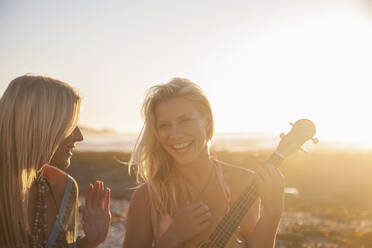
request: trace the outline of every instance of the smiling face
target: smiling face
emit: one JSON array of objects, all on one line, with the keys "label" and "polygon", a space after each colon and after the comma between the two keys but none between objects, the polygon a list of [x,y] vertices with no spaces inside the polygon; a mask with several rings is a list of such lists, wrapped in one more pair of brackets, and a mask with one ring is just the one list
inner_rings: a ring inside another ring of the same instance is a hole
[{"label": "smiling face", "polygon": [[206,132],[208,124],[206,120],[190,101],[181,97],[175,97],[157,104],[155,110],[156,122],[156,126],[160,143],[164,150],[169,153],[174,160],[179,164],[186,164],[195,161],[203,153],[207,153],[207,137]]},{"label": "smiling face", "polygon": [[83,140],[83,137],[81,132],[79,128],[77,126],[72,133],[62,141],[57,150],[54,154],[51,160],[51,163],[56,166],[60,168],[68,168],[70,164],[70,160],[72,156],[72,152],[75,146],[75,143]]}]

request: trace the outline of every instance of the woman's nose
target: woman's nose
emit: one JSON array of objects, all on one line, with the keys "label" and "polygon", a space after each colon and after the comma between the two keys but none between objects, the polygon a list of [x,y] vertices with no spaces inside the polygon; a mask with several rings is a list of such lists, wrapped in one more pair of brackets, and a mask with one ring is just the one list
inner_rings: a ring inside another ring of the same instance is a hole
[{"label": "woman's nose", "polygon": [[170,131],[169,136],[170,138],[175,139],[179,138],[183,136],[183,130],[180,128],[176,126],[173,126]]},{"label": "woman's nose", "polygon": [[79,127],[76,127],[73,132],[73,137],[75,142],[83,141],[84,138]]}]

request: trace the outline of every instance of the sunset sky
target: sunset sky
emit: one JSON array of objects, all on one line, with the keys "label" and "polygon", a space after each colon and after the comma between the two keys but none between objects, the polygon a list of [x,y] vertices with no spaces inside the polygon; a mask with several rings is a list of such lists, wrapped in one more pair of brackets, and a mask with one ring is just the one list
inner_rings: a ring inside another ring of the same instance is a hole
[{"label": "sunset sky", "polygon": [[288,130],[288,123],[304,117],[313,120],[318,127],[317,137],[323,140],[336,140],[372,146],[372,0],[291,0],[169,1],[51,1],[47,0],[23,1],[0,0],[0,95],[4,91],[9,82],[16,77],[28,73],[47,75],[68,82],[80,92],[85,99],[79,123],[96,128],[113,128],[121,132],[129,133],[138,132],[141,127],[140,107],[146,89],[152,85],[166,82],[173,77],[186,77],[197,83],[204,89],[212,104],[217,132],[279,133]]}]

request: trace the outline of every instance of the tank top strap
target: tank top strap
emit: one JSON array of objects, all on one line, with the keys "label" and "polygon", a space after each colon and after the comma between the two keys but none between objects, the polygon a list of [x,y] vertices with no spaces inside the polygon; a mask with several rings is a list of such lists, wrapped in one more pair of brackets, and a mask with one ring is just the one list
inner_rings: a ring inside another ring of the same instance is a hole
[{"label": "tank top strap", "polygon": [[225,198],[227,202],[228,210],[226,211],[229,211],[231,206],[231,192],[229,187],[225,180],[223,171],[222,167],[217,160],[214,159],[213,161],[215,165],[216,169],[216,173],[217,175],[218,181],[223,191]]},{"label": "tank top strap", "polygon": [[[67,218],[71,219],[71,213],[67,212],[66,211],[70,196],[72,192],[73,184],[73,180],[71,176],[67,175],[67,185],[66,185],[63,197],[55,223],[54,223],[52,231],[48,239],[45,247],[47,248],[51,247],[50,248],[54,246],[61,229],[63,229],[63,219],[67,217]],[[74,237],[77,237],[76,232],[76,230],[74,230]],[[74,243],[74,247],[76,245],[75,241]]]}]

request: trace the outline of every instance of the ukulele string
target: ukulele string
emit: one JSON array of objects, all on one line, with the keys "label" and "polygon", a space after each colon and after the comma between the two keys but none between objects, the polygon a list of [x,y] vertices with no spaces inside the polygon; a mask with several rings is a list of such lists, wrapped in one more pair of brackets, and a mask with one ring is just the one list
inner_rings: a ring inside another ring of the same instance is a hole
[{"label": "ukulele string", "polygon": [[[221,242],[225,242],[224,241],[220,239],[226,237],[226,231],[230,230],[229,225],[225,224],[228,222],[226,221],[224,221],[224,217],[221,221],[222,225],[218,225],[216,228],[215,232],[213,232],[210,238],[210,242],[211,240],[212,244],[217,245],[221,244]],[[246,202],[245,200],[231,209],[231,211],[241,211],[241,209],[243,209]],[[256,189],[256,184],[254,183],[252,183],[248,188],[247,192],[243,194],[246,194],[251,195]],[[227,217],[226,216],[227,220],[231,215],[230,216],[226,215]]]},{"label": "ukulele string", "polygon": [[[222,243],[223,244],[229,240],[227,239],[226,241],[226,236],[222,234],[217,235],[217,232],[225,233],[227,230],[225,229],[229,229],[228,225],[224,224],[219,227],[217,225],[216,234],[214,233],[213,232],[210,239],[213,245],[217,241],[217,245]],[[249,198],[247,199],[249,200],[243,200],[243,201],[238,203],[238,204],[235,208],[230,210],[236,211],[239,213],[243,208],[244,210],[245,205],[248,204],[253,201],[258,197],[253,198],[255,199]],[[251,196],[253,193],[257,193],[256,188],[257,190],[257,186],[255,182],[254,182],[249,186],[248,187],[248,191],[243,194],[247,194],[247,196]],[[263,170],[266,169],[264,168],[270,164],[268,161],[264,163],[264,166],[260,168],[257,172],[257,174]],[[272,163],[280,162],[282,160],[280,159],[277,161],[273,160]],[[224,238],[224,240],[219,240],[220,237]],[[226,223],[226,222],[227,221],[223,222]]]}]

